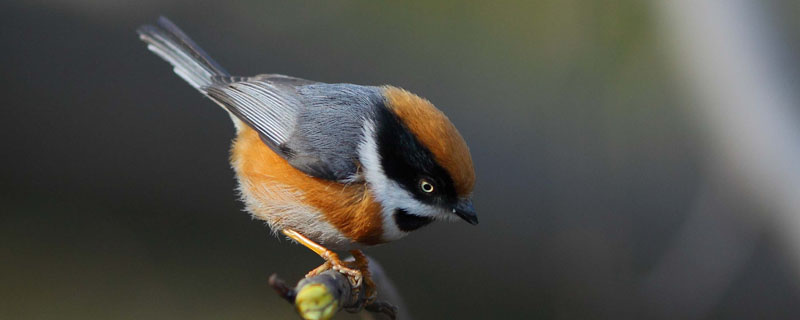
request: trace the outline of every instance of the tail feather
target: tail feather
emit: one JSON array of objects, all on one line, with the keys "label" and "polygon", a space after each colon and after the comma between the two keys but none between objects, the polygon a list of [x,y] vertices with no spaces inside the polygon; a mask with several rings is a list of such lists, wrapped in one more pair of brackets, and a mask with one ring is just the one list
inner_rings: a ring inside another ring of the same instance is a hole
[{"label": "tail feather", "polygon": [[146,25],[139,28],[137,32],[142,40],[148,43],[148,49],[173,65],[173,71],[195,88],[201,91],[206,87],[212,84],[215,77],[230,75],[193,41],[174,24],[165,17],[159,17],[158,26]]}]

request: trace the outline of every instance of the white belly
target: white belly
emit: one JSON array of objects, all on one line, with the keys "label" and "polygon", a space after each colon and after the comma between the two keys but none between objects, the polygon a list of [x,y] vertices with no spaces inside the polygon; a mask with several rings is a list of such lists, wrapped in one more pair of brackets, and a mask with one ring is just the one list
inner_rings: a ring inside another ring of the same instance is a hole
[{"label": "white belly", "polygon": [[[302,192],[279,185],[274,184],[268,185],[264,184],[254,185],[239,178],[239,190],[247,210],[254,217],[267,223],[272,230],[273,234],[278,235],[280,231],[287,228],[295,230],[315,242],[330,249],[341,250],[348,250],[359,249],[361,245],[350,240],[324,219],[323,215],[314,207],[304,204]],[[248,187],[244,187],[243,183],[249,183]]]}]

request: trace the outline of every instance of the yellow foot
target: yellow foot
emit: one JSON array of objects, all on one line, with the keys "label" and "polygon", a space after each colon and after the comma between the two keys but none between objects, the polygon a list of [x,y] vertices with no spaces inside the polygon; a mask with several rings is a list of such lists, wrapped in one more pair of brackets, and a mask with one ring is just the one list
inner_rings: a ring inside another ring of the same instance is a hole
[{"label": "yellow foot", "polygon": [[314,276],[329,269],[332,269],[341,273],[347,276],[353,287],[357,290],[359,289],[362,283],[362,270],[353,269],[346,265],[345,262],[341,261],[336,253],[320,245],[294,230],[290,229],[283,229],[282,233],[310,249],[322,257],[326,262],[322,265],[316,268],[307,274],[306,277]]},{"label": "yellow foot", "polygon": [[376,286],[372,279],[371,274],[369,270],[369,261],[365,254],[364,256],[363,251],[357,250],[350,251],[354,258],[353,264],[355,265],[355,268],[361,271],[364,281],[364,286],[366,301],[365,305],[368,305],[375,301],[377,297],[377,291]]},{"label": "yellow foot", "polygon": [[309,272],[306,276],[306,278],[312,277],[330,269],[332,269],[345,275],[351,283],[352,287],[358,290],[363,282],[363,274],[361,270],[349,267],[347,263],[341,260],[336,253],[328,250],[319,256],[326,260],[323,264]]}]

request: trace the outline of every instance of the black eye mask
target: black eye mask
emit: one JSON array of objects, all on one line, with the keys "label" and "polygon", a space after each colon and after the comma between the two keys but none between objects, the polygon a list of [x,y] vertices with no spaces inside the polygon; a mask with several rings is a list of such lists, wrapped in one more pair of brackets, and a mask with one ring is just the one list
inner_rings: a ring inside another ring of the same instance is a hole
[{"label": "black eye mask", "polygon": [[[375,121],[378,125],[376,137],[382,167],[387,177],[399,183],[419,201],[430,205],[441,206],[456,202],[457,198],[452,179],[445,169],[438,164],[429,150],[421,144],[402,122],[388,109],[384,107],[379,109]],[[429,193],[420,189],[420,179],[426,179],[434,185],[434,191]]]}]

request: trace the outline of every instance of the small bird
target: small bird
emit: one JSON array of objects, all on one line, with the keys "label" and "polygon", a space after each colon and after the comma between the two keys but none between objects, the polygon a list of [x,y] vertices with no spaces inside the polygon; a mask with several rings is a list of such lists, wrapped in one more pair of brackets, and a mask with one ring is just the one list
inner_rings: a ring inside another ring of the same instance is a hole
[{"label": "small bird", "polygon": [[[471,200],[475,177],[471,156],[467,145],[458,131],[445,115],[425,99],[397,87],[323,83],[277,74],[262,74],[250,77],[232,76],[166,17],[160,17],[156,26],[145,25],[136,30],[150,50],[171,64],[175,73],[229,113],[237,131],[230,158],[247,212],[267,223],[274,233],[280,232],[317,253],[325,260],[324,264],[308,273],[312,276],[332,268],[346,275],[356,289],[365,281],[368,297],[374,298],[374,285],[369,277],[366,258],[360,250],[366,247],[397,240],[435,220],[452,220],[460,218],[473,225],[479,223]],[[343,262],[333,250],[349,250],[356,260],[352,263]]]}]

